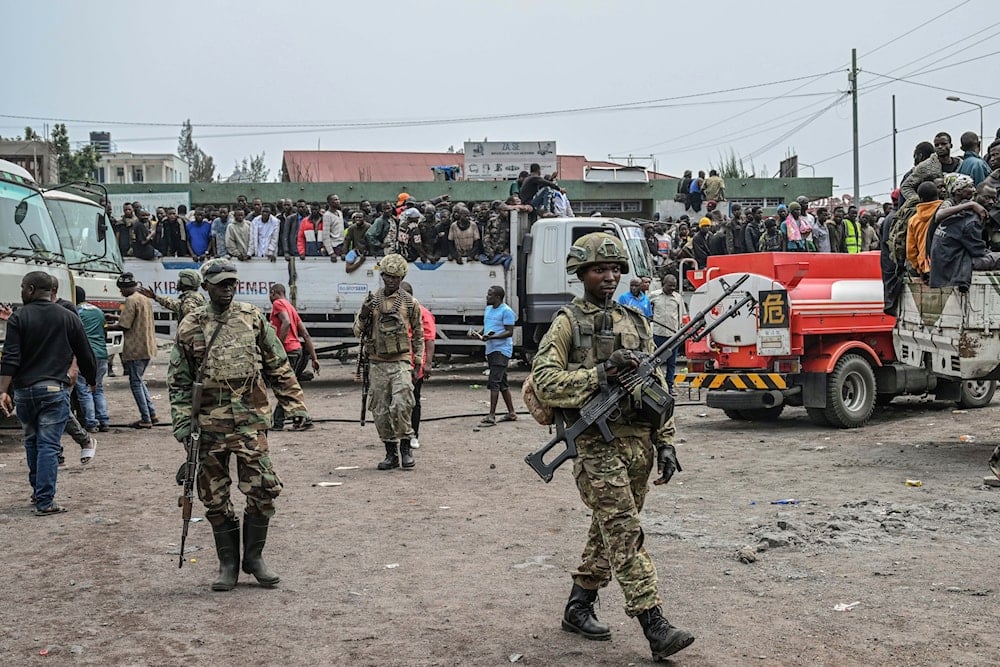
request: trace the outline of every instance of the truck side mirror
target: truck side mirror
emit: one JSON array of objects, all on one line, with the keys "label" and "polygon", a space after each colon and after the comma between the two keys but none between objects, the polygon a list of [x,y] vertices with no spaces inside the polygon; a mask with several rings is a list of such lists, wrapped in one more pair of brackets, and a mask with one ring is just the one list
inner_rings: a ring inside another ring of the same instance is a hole
[{"label": "truck side mirror", "polygon": [[105,215],[101,214],[97,214],[97,238],[99,242],[104,242],[106,238],[107,234],[107,220]]}]

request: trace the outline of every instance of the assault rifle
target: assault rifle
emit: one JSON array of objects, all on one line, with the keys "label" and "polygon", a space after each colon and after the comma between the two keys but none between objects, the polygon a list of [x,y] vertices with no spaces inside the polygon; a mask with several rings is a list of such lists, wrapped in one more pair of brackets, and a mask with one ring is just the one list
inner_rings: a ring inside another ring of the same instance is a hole
[{"label": "assault rifle", "polygon": [[369,391],[370,389],[370,362],[368,350],[368,344],[370,336],[370,330],[374,316],[373,315],[363,329],[360,339],[360,349],[356,368],[355,381],[362,383],[362,390],[360,420],[360,426],[364,427],[366,423],[366,417]]},{"label": "assault rifle", "polygon": [[183,568],[185,544],[191,518],[194,495],[194,488],[200,457],[200,443],[201,429],[199,415],[204,385],[200,378],[193,383],[192,392],[191,430],[187,445],[187,458],[184,465],[183,490],[178,500],[178,506],[182,508],[182,515],[183,525],[180,545],[179,568]]},{"label": "assault rifle", "polygon": [[[703,310],[696,314],[672,336],[649,355],[643,355],[637,368],[619,374],[613,387],[603,380],[599,389],[580,410],[580,417],[567,428],[560,409],[555,411],[556,435],[544,446],[525,457],[525,462],[547,483],[551,480],[556,469],[566,461],[577,456],[576,438],[593,426],[597,426],[605,442],[611,442],[614,437],[607,422],[621,418],[619,407],[622,398],[631,397],[635,411],[644,421],[650,422],[655,430],[661,427],[673,413],[673,399],[659,383],[655,374],[676,348],[689,338],[697,341],[709,334],[713,329],[747,305],[756,304],[756,299],[748,293],[707,327],[703,329],[707,315],[749,278],[749,274],[745,274],[729,285],[722,278],[723,292]],[[545,463],[544,456],[562,442],[566,447],[549,463]],[[603,370],[598,368],[599,378],[604,378]]]}]

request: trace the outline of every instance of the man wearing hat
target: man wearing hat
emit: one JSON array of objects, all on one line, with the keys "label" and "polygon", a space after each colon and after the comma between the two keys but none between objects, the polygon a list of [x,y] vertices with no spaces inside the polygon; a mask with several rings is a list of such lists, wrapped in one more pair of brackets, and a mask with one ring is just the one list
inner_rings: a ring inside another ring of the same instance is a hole
[{"label": "man wearing hat", "polygon": [[145,286],[137,287],[137,291],[148,298],[155,300],[159,305],[173,313],[179,321],[199,307],[205,305],[206,299],[198,290],[201,280],[201,275],[199,271],[192,269],[184,269],[179,272],[177,284],[178,298],[154,294],[153,290]]},{"label": "man wearing hat", "polygon": [[692,236],[692,252],[699,269],[705,268],[707,264],[707,258],[711,255],[710,244],[712,221],[707,217],[703,217],[699,220],[697,232]]},{"label": "man wearing hat", "polygon": [[411,415],[414,403],[413,382],[421,375],[424,341],[419,301],[399,287],[408,270],[407,260],[398,254],[390,254],[381,259],[376,268],[381,271],[383,287],[369,294],[355,319],[354,332],[364,343],[370,362],[370,406],[378,434],[385,445],[386,458],[376,467],[380,470],[415,467],[411,446],[411,439],[414,435],[411,423]]},{"label": "man wearing hat", "polygon": [[[273,327],[254,305],[234,301],[238,279],[236,265],[228,259],[215,259],[202,266],[203,286],[210,302],[194,311],[180,323],[167,375],[174,438],[186,444],[191,433],[192,413],[196,414],[201,426],[201,459],[196,479],[199,496],[206,508],[205,515],[213,529],[220,566],[219,578],[212,584],[212,591],[229,591],[235,587],[241,565],[240,548],[240,527],[230,496],[229,456],[236,457],[239,489],[246,495],[243,530],[242,571],[254,575],[260,585],[271,588],[281,580],[262,560],[270,519],[275,513],[274,501],[283,488],[268,455],[267,432],[270,426],[270,410],[267,397],[268,385],[297,429],[302,427],[307,416],[303,393]],[[201,404],[192,406],[193,384],[200,376],[204,384]]]},{"label": "man wearing hat", "polygon": [[157,349],[154,328],[154,323],[151,302],[138,291],[138,285],[132,273],[121,273],[116,283],[125,300],[116,324],[109,324],[108,330],[124,331],[123,339],[122,358],[125,371],[129,378],[130,387],[141,417],[130,425],[136,429],[149,429],[158,419],[146,384],[143,377],[151,359],[155,357]]}]

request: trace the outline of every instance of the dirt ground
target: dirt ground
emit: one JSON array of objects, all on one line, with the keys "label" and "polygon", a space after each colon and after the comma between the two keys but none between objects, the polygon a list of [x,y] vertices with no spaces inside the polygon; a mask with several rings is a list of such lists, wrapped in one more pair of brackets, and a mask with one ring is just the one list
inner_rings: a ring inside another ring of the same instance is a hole
[{"label": "dirt ground", "polygon": [[[551,484],[543,484],[521,459],[549,436],[529,418],[479,430],[477,416],[425,422],[414,471],[377,472],[374,465],[384,456],[373,426],[357,426],[359,395],[351,367],[327,361],[320,380],[306,384],[307,402],[315,417],[347,420],[319,423],[314,431],[271,433],[272,459],[285,484],[265,555],[283,579],[276,590],[263,590],[242,575],[237,591],[210,593],[216,565],[210,529],[205,521],[193,524],[187,544],[197,548],[182,570],[177,567],[180,518],[173,476],[184,455],[165,427],[147,433],[118,428],[101,436],[95,461],[81,468],[76,444],[65,438],[69,465],[59,473],[58,497],[69,513],[51,517],[32,517],[19,431],[0,431],[0,542],[7,579],[0,607],[0,656],[4,664],[198,665],[297,664],[340,665],[648,665],[650,654],[637,622],[624,616],[622,594],[614,583],[602,593],[598,616],[613,627],[612,642],[589,642],[560,630],[560,618],[589,522],[566,465]],[[864,430],[838,431],[812,426],[802,409],[791,409],[775,424],[734,422],[700,404],[677,408],[682,474],[650,492],[643,516],[648,547],[658,568],[666,616],[698,637],[674,662],[685,665],[996,665],[998,490],[983,485],[987,460],[998,439],[998,407],[956,413],[951,405],[913,400],[884,409]],[[442,367],[424,387],[425,418],[483,412],[488,395],[480,366]],[[136,418],[125,377],[108,379],[113,423]],[[166,416],[163,354],[150,370],[154,401]],[[735,555],[746,546],[757,558],[745,565]],[[518,385],[525,371],[511,372]]]}]

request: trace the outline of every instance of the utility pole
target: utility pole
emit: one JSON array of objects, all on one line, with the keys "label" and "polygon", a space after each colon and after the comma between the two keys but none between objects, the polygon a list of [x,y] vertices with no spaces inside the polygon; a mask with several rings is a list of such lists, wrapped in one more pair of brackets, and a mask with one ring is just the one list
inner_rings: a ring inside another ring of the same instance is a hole
[{"label": "utility pole", "polygon": [[896,99],[895,95],[892,95],[892,125],[893,147],[893,190],[897,189],[897,175],[898,171],[897,166],[897,137],[896,114]]},{"label": "utility pole", "polygon": [[860,197],[859,152],[858,113],[857,57],[856,48],[852,48],[851,69],[849,76],[849,81],[851,86],[852,100],[853,132],[853,189],[854,205],[859,207]]}]

